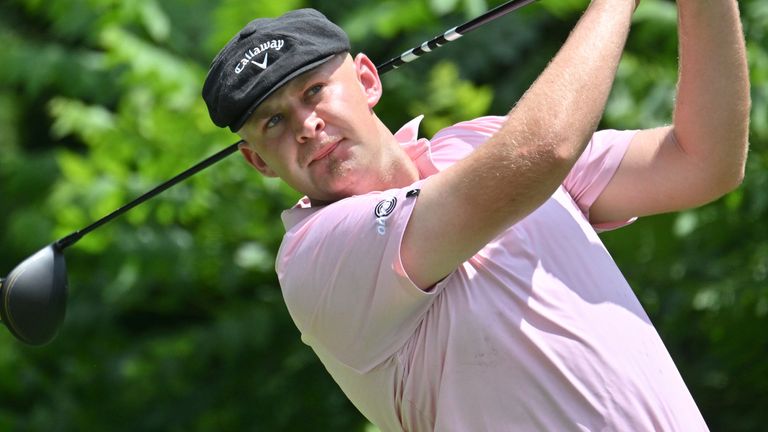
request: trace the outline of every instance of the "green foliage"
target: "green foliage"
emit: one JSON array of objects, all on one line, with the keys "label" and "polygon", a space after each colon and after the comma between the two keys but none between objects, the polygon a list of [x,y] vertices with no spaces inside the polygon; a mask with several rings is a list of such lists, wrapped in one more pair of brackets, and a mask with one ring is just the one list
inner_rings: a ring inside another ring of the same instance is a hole
[{"label": "green foliage", "polygon": [[425,89],[423,89],[424,99],[414,101],[410,110],[413,117],[424,113],[424,132],[427,136],[431,136],[441,129],[457,122],[481,116],[488,112],[492,98],[492,90],[487,86],[475,86],[470,82],[461,80],[457,68],[453,63],[441,62],[432,69]]},{"label": "green foliage", "polygon": [[470,19],[481,14],[487,9],[486,2],[483,0],[465,0],[461,2],[459,0],[429,0],[429,4],[432,11],[438,15],[444,15],[457,9],[460,3],[463,3],[463,7],[466,16]]},{"label": "green foliage", "polygon": [[[260,177],[236,156],[200,173],[84,239],[67,252],[70,292],[66,322],[58,338],[43,348],[25,347],[0,330],[0,431],[373,430],[345,398],[298,335],[282,302],[272,264],[283,232],[279,214],[299,197],[281,183]],[[323,11],[349,31],[354,49],[382,62],[501,1],[465,0],[308,1],[228,0],[13,0],[0,3],[0,190],[4,205],[0,217],[0,275],[52,240],[84,226],[237,139],[211,124],[199,94],[207,66],[219,48],[250,19],[310,5]],[[640,220],[628,228],[605,234],[604,239],[662,335],[712,430],[759,431],[768,418],[757,402],[768,388],[766,321],[768,317],[768,235],[764,222],[768,215],[768,57],[767,3],[756,0],[740,1],[749,48],[753,106],[750,158],[743,187],[704,208]],[[427,113],[422,132],[427,135],[452,122],[484,114],[505,114],[557,50],[587,2],[575,0],[541,1],[463,38],[440,51],[384,77],[385,95],[376,110],[393,130],[416,114]],[[676,79],[676,8],[672,1],[642,0],[602,127],[641,128],[669,122]]]}]

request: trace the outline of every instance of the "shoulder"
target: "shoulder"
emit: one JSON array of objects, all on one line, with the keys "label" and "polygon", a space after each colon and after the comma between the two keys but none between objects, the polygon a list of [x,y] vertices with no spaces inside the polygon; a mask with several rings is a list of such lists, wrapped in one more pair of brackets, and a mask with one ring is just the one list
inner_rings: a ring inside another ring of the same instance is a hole
[{"label": "shoulder", "polygon": [[[303,214],[301,219],[288,229],[283,239],[277,261],[278,273],[291,273],[283,271],[290,267],[302,269],[303,274],[312,267],[338,263],[344,256],[353,261],[367,257],[373,262],[383,256],[401,237],[411,213],[417,193],[413,191],[420,187],[420,181],[409,187],[349,197],[324,207]],[[300,273],[293,273],[294,278]]]},{"label": "shoulder", "polygon": [[435,134],[432,141],[454,137],[483,137],[488,138],[498,131],[506,119],[506,117],[500,116],[485,116],[457,123],[448,127],[442,129]]},{"label": "shoulder", "polygon": [[497,116],[486,116],[454,124],[440,130],[430,140],[431,157],[436,167],[441,170],[467,156],[484,143],[500,129],[507,117]]},{"label": "shoulder", "polygon": [[313,347],[320,346],[342,363],[358,371],[366,371],[390,355],[409,335],[431,298],[417,288],[404,271],[400,257],[400,243],[418,194],[412,190],[421,186],[419,182],[410,187],[350,197],[316,210],[309,214],[286,233],[277,258],[276,268],[285,304],[304,340]]}]

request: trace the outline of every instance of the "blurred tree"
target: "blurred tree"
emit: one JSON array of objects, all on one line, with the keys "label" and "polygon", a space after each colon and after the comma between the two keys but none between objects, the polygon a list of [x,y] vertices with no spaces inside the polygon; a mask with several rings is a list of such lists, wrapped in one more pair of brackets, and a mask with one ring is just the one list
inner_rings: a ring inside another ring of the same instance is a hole
[{"label": "blurred tree", "polygon": [[[282,302],[272,265],[283,230],[278,214],[299,197],[280,183],[260,177],[235,156],[196,176],[91,235],[67,251],[71,291],[65,325],[55,342],[41,348],[25,347],[0,331],[0,431],[126,430],[201,431],[240,430],[371,430],[301,341]],[[8,0],[0,8],[0,174],[0,194],[5,205],[0,215],[0,273],[6,274],[16,264],[47,243],[85,225],[237,139],[211,124],[199,94],[208,64],[220,47],[250,19],[304,6],[320,9],[350,32],[354,51],[365,51],[379,63],[501,2],[470,0],[303,1],[231,0]],[[764,355],[768,347],[765,329],[768,312],[768,245],[764,221],[768,212],[768,104],[767,3],[745,0],[741,4],[750,53],[753,93],[752,147],[745,185],[726,197],[701,209],[644,219],[627,228],[604,234],[604,240],[658,327],[712,430],[755,431],[768,420],[757,404],[768,388]],[[519,11],[383,78],[387,92],[377,111],[393,130],[416,114],[425,113],[425,136],[454,121],[487,113],[505,114],[552,57],[587,2],[575,0],[547,0]],[[642,0],[602,127],[639,128],[669,122],[676,77],[676,11],[672,1]]]}]

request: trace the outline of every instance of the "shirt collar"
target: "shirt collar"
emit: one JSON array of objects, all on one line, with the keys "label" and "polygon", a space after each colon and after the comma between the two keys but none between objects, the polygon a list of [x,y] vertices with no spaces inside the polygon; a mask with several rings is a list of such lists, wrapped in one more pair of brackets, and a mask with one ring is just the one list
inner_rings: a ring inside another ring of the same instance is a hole
[{"label": "shirt collar", "polygon": [[420,115],[401,126],[402,127],[393,135],[416,165],[420,175],[420,179],[424,179],[438,172],[436,167],[431,158],[431,145],[429,140],[424,138],[418,139],[418,128],[424,116]]},{"label": "shirt collar", "polygon": [[[431,153],[430,141],[424,138],[418,139],[418,130],[421,122],[424,116],[420,115],[405,123],[393,136],[399,143],[406,153],[415,163],[420,175],[420,179],[424,179],[438,172],[436,167],[432,160]],[[296,203],[292,208],[282,212],[282,219],[286,230],[290,230],[294,226],[317,209],[312,207],[309,199],[305,196]]]}]

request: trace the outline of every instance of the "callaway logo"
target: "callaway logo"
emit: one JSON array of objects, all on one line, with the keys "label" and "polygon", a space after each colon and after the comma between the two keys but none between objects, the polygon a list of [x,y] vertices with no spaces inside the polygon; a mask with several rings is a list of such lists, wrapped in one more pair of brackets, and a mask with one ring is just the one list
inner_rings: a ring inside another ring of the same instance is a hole
[{"label": "callaway logo", "polygon": [[[274,49],[278,51],[283,47],[285,41],[281,40],[274,40],[266,42],[248,50],[235,68],[235,73],[238,74],[242,72],[249,64],[253,64],[265,71],[268,65],[268,52],[265,52],[269,49]],[[265,53],[262,61],[258,62],[253,58],[257,56],[263,52]]]},{"label": "callaway logo", "polygon": [[397,197],[390,197],[379,202],[375,208],[374,212],[376,220],[377,233],[382,236],[386,234],[386,220],[394,210],[397,204]]}]

